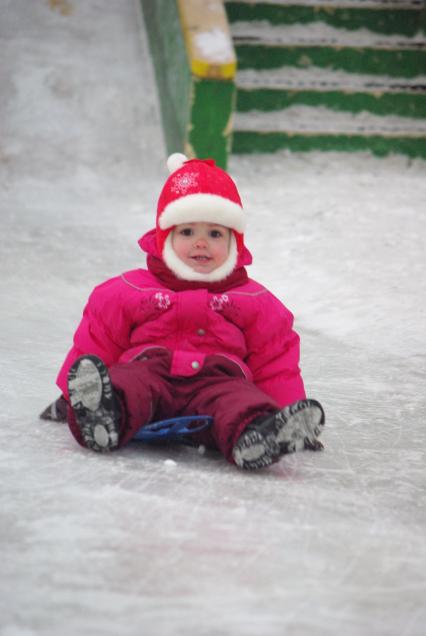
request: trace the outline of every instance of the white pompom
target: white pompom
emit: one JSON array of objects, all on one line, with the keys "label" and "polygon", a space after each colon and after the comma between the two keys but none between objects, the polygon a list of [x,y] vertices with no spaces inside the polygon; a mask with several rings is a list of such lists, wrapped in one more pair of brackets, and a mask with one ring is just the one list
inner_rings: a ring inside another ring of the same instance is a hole
[{"label": "white pompom", "polygon": [[167,167],[169,171],[170,174],[174,172],[181,167],[182,167],[183,163],[189,159],[183,154],[181,153],[173,153],[168,157],[167,162]]}]

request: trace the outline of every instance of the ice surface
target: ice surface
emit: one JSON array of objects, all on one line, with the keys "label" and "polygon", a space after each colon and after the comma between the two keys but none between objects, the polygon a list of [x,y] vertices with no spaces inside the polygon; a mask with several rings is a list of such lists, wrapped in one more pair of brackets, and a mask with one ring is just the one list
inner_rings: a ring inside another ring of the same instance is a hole
[{"label": "ice surface", "polygon": [[185,447],[148,448],[135,445],[103,457],[77,447],[64,426],[39,421],[37,415],[57,394],[53,379],[70,342],[88,293],[98,281],[144,262],[135,239],[152,226],[156,199],[167,170],[150,59],[137,1],[73,0],[66,2],[0,0],[0,99],[1,269],[1,394],[2,398],[0,464],[0,636],[118,636],[342,636],[423,636],[426,622],[425,311],[426,163],[398,157],[380,161],[367,155],[289,155],[233,157],[230,164],[250,216],[247,241],[256,256],[250,275],[263,281],[293,310],[302,340],[302,367],[309,394],[323,402],[327,415],[324,453],[291,455],[261,474],[243,474],[214,454]]}]

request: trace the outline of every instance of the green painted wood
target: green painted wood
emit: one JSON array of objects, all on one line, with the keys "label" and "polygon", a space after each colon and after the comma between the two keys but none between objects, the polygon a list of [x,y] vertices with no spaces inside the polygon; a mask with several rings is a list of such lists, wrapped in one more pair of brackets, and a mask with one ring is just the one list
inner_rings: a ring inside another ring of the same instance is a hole
[{"label": "green painted wood", "polygon": [[176,0],[141,0],[143,14],[146,25],[155,72],[161,110],[164,136],[168,153],[179,151],[191,156],[213,158],[219,166],[226,168],[227,158],[231,144],[231,132],[230,120],[235,104],[235,81],[201,79],[192,75],[185,45]]},{"label": "green painted wood", "polygon": [[283,66],[292,66],[298,68],[307,68],[313,66],[362,74],[383,75],[412,78],[425,73],[426,65],[426,50],[395,50],[345,47],[317,46],[306,47],[300,46],[276,46],[236,44],[236,49],[239,69],[266,69],[279,68]]},{"label": "green painted wood", "polygon": [[254,110],[270,112],[275,110],[279,110],[298,105],[325,107],[333,110],[357,113],[365,111],[378,115],[393,115],[416,118],[426,118],[426,90],[422,93],[417,94],[399,93],[372,93],[341,91],[298,90],[296,89],[286,90],[264,89],[247,90],[237,89],[237,112],[247,112]]},{"label": "green painted wood", "polygon": [[212,157],[220,167],[226,168],[227,162],[227,157],[231,147],[231,118],[235,105],[235,85],[233,81],[224,81],[193,78],[190,123],[188,134],[188,141],[198,157]]},{"label": "green painted wood", "polygon": [[309,24],[316,22],[321,22],[333,27],[354,30],[366,28],[377,33],[390,35],[397,34],[411,37],[419,30],[426,32],[426,11],[422,10],[349,8],[326,8],[310,6],[289,5],[285,6],[257,3],[250,4],[241,2],[233,2],[225,5],[230,22],[242,21],[265,20],[275,25]]},{"label": "green painted wood", "polygon": [[[168,152],[183,151],[201,157],[213,157],[221,167],[226,167],[231,140],[230,119],[235,103],[236,95],[234,82],[200,79],[191,75],[176,4],[170,0],[141,0],[154,64],[162,114],[164,133]],[[397,77],[414,77],[426,71],[425,51],[400,51],[323,47],[280,47],[256,45],[237,45],[239,68],[277,68],[287,65],[303,68],[314,66],[365,74],[391,75]],[[419,118],[425,117],[425,96],[399,93],[374,95],[354,92],[262,89],[264,90],[239,90],[238,95],[238,109],[242,111],[282,109],[294,105],[322,106],[356,113],[365,110],[377,114],[407,116]],[[285,148],[295,151],[326,150],[358,151],[369,150],[380,157],[393,152],[406,154],[411,157],[426,157],[426,143],[424,139],[372,137],[352,135],[311,135],[238,131],[234,133],[233,152],[272,152]]]},{"label": "green painted wood", "polygon": [[389,138],[377,136],[366,137],[353,135],[290,135],[283,133],[262,133],[247,131],[235,131],[233,139],[233,153],[242,154],[260,152],[274,152],[285,149],[295,152],[326,151],[344,151],[348,152],[361,151],[371,151],[375,156],[383,157],[393,153],[406,155],[412,158],[426,158],[426,140],[422,138]]},{"label": "green painted wood", "polygon": [[168,153],[184,150],[186,133],[189,119],[191,86],[192,82],[176,2],[168,0],[141,0],[141,4],[150,46],[155,72],[162,118],[164,136]]}]

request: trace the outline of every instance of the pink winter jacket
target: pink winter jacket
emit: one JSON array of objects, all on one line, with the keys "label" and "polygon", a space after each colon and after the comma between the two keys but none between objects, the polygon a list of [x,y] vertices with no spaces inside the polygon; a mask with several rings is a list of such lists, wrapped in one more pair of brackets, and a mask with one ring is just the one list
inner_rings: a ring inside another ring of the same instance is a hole
[{"label": "pink winter jacket", "polygon": [[108,367],[117,362],[129,362],[151,347],[164,347],[172,352],[171,375],[188,377],[195,376],[202,368],[207,354],[219,354],[234,361],[242,370],[246,378],[252,381],[282,407],[306,396],[299,368],[299,337],[292,329],[293,317],[289,310],[264,287],[251,279],[222,293],[215,293],[203,288],[174,292],[149,270],[136,269],[106,281],[94,289],[85,308],[82,320],[74,336],[74,345],[68,354],[56,381],[65,396],[67,392],[66,380],[69,368],[80,355],[89,353],[99,356]]}]

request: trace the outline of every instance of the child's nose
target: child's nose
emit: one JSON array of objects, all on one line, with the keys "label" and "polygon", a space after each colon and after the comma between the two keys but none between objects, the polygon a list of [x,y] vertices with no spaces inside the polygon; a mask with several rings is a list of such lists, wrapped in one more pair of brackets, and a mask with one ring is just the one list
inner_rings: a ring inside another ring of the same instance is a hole
[{"label": "child's nose", "polygon": [[195,245],[198,247],[206,247],[207,245],[207,241],[205,237],[203,236],[198,236],[197,238],[196,236]]}]

